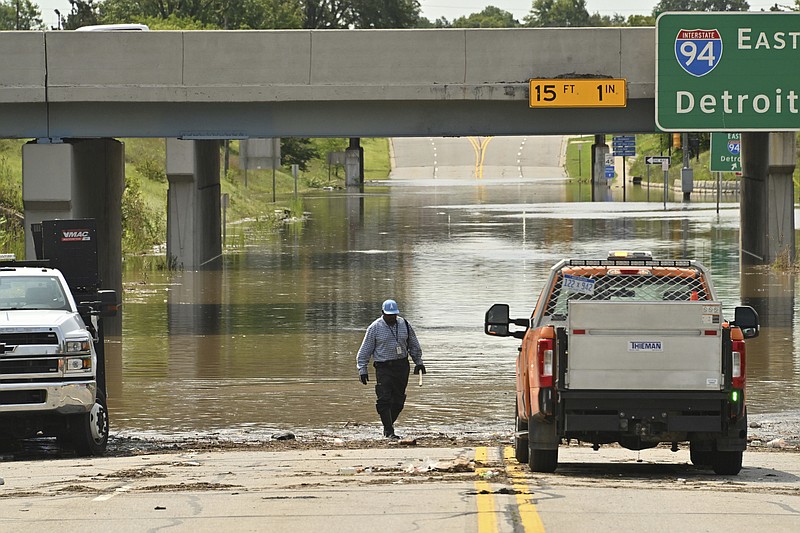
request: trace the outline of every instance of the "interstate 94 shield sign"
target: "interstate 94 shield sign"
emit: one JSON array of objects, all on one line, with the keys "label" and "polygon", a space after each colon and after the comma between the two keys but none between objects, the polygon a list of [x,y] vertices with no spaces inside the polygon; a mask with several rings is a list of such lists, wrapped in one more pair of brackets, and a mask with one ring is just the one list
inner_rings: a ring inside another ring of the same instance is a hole
[{"label": "interstate 94 shield sign", "polygon": [[691,30],[681,29],[678,33],[675,40],[675,54],[678,62],[685,71],[693,76],[699,77],[710,73],[720,62],[723,50],[723,43],[718,29],[697,29]]}]

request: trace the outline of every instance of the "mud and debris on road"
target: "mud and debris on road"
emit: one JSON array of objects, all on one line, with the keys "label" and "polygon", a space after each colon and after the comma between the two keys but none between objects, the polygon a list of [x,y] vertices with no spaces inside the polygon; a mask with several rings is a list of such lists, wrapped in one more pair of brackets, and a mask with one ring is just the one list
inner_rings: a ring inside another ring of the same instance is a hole
[{"label": "mud and debris on road", "polygon": [[[183,433],[167,434],[150,432],[112,431],[106,456],[117,457],[187,452],[238,451],[291,451],[333,449],[349,450],[405,447],[438,448],[484,447],[495,448],[511,445],[513,438],[513,432],[489,431],[439,432],[422,430],[414,432],[413,436],[399,442],[382,438],[371,428],[354,428],[346,426],[339,431],[333,430],[291,431],[293,438],[288,439],[284,437],[288,432],[239,432],[232,430],[203,433]],[[800,412],[757,415],[751,416],[748,429],[748,451],[776,451],[800,453]],[[60,451],[52,439],[32,439],[0,451],[0,461],[42,459],[71,457],[70,451]]]}]

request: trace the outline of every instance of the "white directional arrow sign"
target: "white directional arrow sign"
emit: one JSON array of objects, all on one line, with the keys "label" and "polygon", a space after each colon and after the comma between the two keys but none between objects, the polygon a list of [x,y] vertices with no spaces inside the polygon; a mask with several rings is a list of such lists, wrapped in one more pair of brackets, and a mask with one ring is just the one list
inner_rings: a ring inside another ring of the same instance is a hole
[{"label": "white directional arrow sign", "polygon": [[645,164],[660,164],[665,171],[669,169],[670,159],[668,156],[645,156]]}]

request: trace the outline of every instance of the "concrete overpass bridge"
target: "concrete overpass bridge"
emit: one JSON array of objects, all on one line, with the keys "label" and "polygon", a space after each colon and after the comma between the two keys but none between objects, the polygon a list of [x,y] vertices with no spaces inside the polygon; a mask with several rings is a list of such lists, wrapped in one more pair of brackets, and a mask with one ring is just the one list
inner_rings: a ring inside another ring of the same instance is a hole
[{"label": "concrete overpass bridge", "polygon": [[[39,138],[155,137],[196,138],[297,136],[324,137],[495,135],[596,132],[654,132],[654,28],[583,29],[194,31],[122,32],[0,32],[0,137]],[[528,105],[528,79],[565,76],[626,78],[629,102],[625,109],[529,110]]]},{"label": "concrete overpass bridge", "polygon": [[[124,151],[116,137],[167,137],[168,211],[168,253],[188,268],[197,268],[220,254],[219,221],[219,139],[301,136],[315,137],[430,136],[602,133],[646,133],[655,132],[655,32],[653,28],[572,28],[568,29],[516,29],[85,32],[0,32],[0,138],[33,138],[23,149],[23,191],[26,225],[48,218],[93,217],[101,221],[101,260],[110,267],[103,279],[119,279],[120,203],[124,180]],[[770,162],[761,151],[771,151],[771,134],[756,133],[744,138],[745,178],[754,182],[741,205],[762,222],[742,226],[747,253],[768,263],[790,239],[794,255],[793,229],[776,238],[773,225],[785,229],[787,220],[773,220],[782,209],[770,205]],[[529,78],[623,78],[628,81],[626,108],[529,109]],[[609,148],[599,143],[594,152],[600,162]],[[759,147],[750,154],[748,166],[748,142]]]}]

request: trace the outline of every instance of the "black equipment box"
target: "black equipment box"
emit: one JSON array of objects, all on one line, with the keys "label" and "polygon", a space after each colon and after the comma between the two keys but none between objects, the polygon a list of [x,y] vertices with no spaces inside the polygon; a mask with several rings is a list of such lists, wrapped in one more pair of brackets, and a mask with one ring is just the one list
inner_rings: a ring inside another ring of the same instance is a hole
[{"label": "black equipment box", "polygon": [[57,268],[61,271],[73,292],[84,293],[91,293],[97,291],[100,286],[97,253],[96,221],[92,219],[77,219],[75,220],[50,220],[31,225],[36,255],[37,259],[47,259],[52,267]]}]

